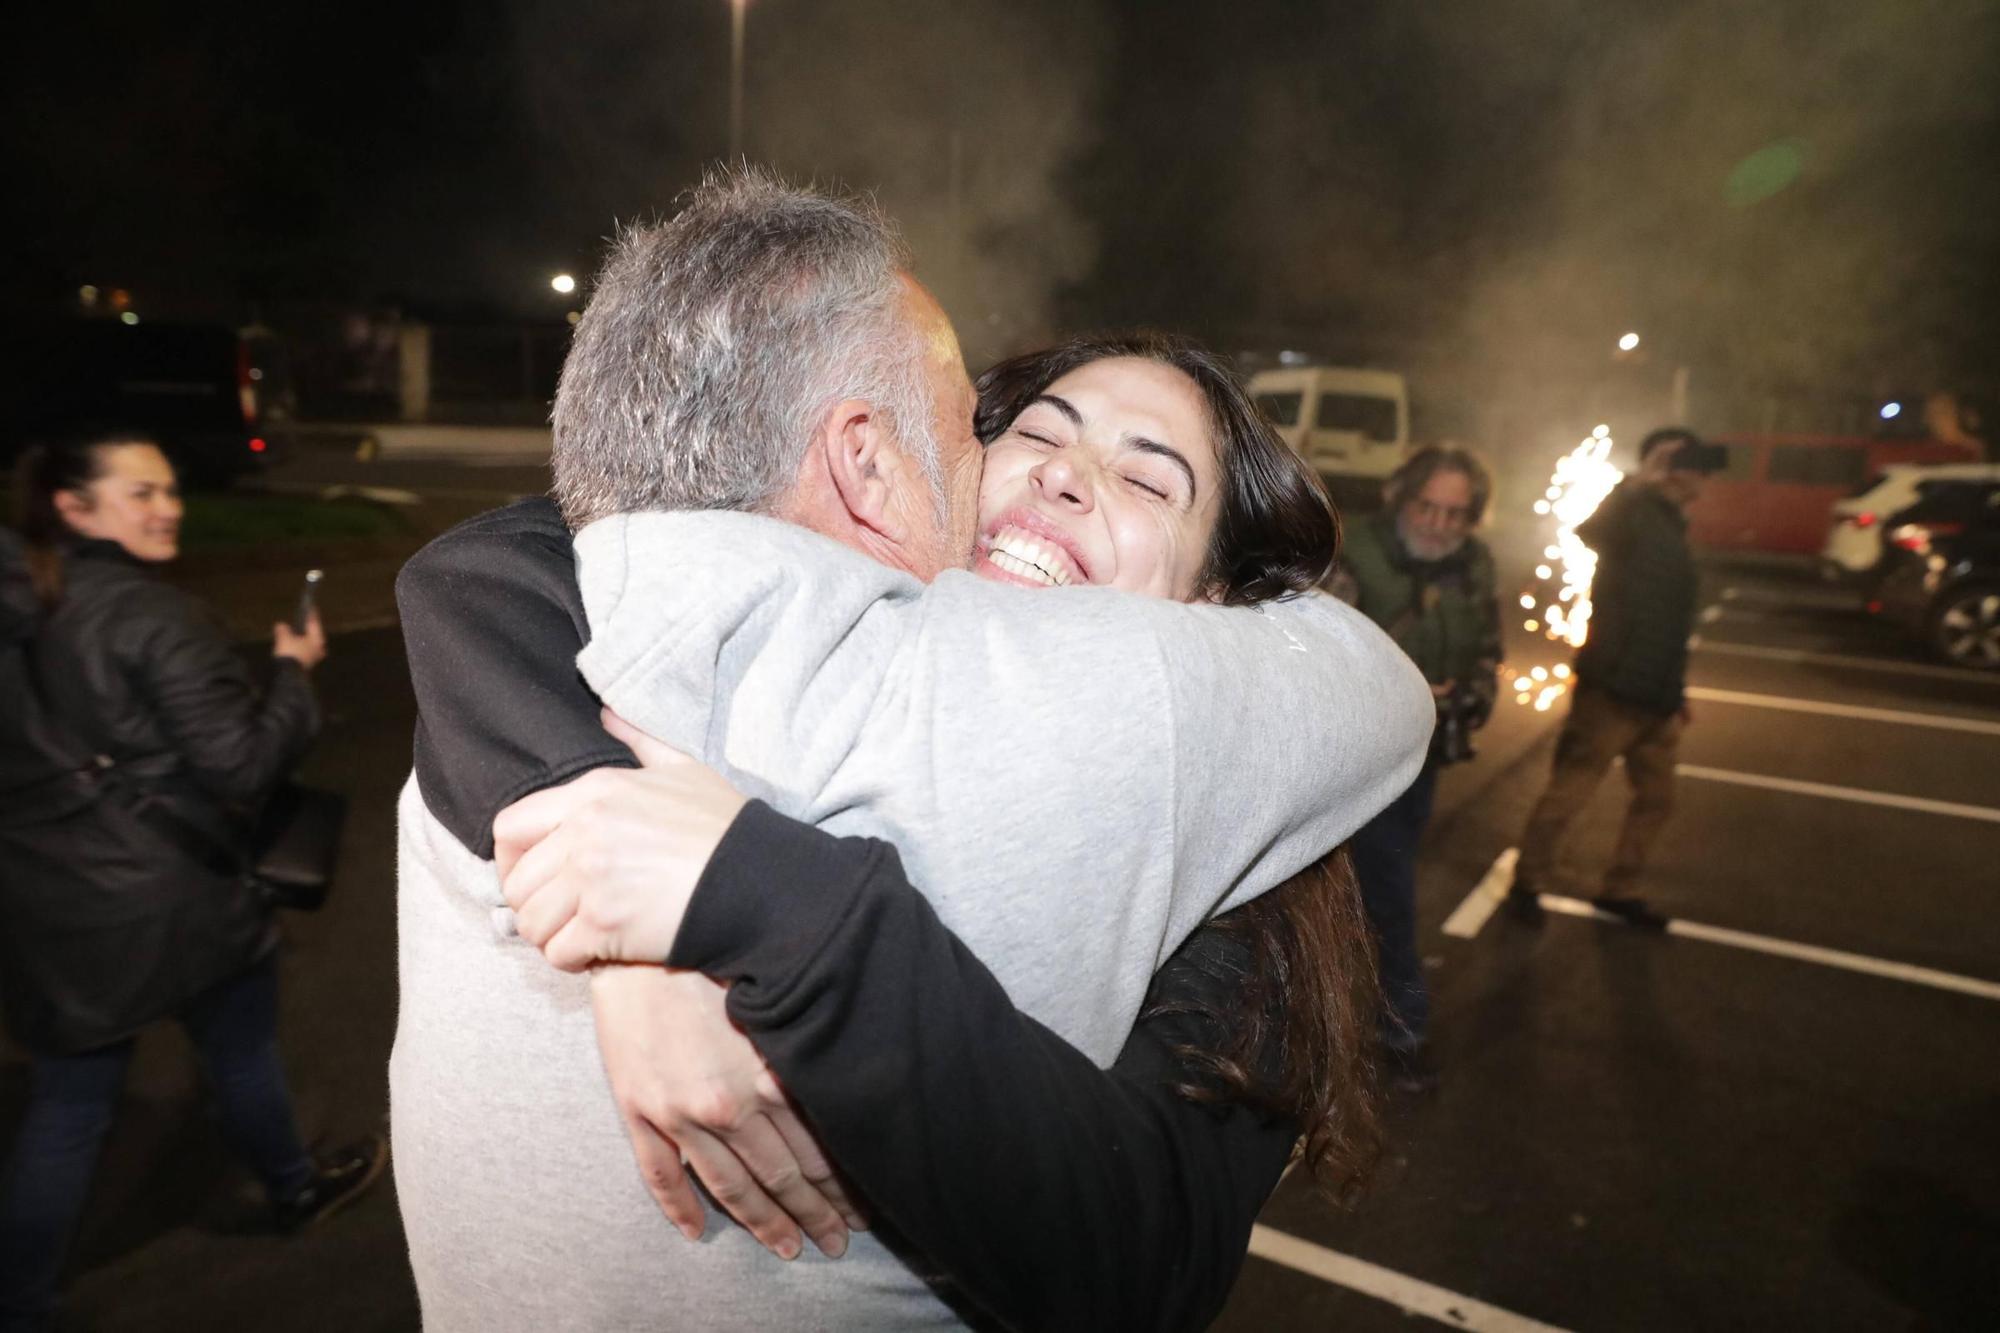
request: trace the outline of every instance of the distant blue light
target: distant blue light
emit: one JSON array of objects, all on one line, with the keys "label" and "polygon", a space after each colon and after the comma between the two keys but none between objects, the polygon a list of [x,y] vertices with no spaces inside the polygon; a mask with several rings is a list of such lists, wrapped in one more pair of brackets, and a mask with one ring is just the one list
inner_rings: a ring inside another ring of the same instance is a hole
[{"label": "distant blue light", "polygon": [[1901,403],[1892,401],[1883,405],[1880,410],[1880,417],[1884,420],[1891,420],[1900,415],[1902,408]]}]

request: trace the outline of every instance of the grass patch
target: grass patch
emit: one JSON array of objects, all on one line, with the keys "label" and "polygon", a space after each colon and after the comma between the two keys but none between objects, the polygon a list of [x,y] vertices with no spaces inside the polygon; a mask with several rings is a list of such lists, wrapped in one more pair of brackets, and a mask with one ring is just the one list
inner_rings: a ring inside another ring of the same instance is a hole
[{"label": "grass patch", "polygon": [[[189,549],[405,537],[411,532],[406,518],[392,507],[357,499],[324,500],[305,496],[197,493],[185,496],[185,510],[180,536],[183,549]],[[0,521],[12,522],[11,494],[0,486]]]},{"label": "grass patch", "polygon": [[298,496],[194,494],[188,497],[181,533],[182,545],[187,548],[398,537],[408,531],[400,516],[386,506],[355,500],[322,500]]}]

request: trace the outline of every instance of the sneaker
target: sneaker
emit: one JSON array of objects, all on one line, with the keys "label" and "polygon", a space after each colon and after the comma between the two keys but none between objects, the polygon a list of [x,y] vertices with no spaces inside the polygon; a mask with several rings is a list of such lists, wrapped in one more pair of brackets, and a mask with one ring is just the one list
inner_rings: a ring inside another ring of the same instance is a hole
[{"label": "sneaker", "polygon": [[1539,895],[1530,887],[1524,887],[1518,882],[1504,897],[1502,905],[1504,911],[1514,920],[1526,925],[1539,926],[1545,922],[1547,913],[1540,901]]},{"label": "sneaker", "polygon": [[1396,1092],[1412,1095],[1421,1095],[1436,1091],[1441,1076],[1424,1045],[1408,1049],[1382,1046],[1379,1053],[1379,1065],[1384,1085]]},{"label": "sneaker", "polygon": [[273,1210],[277,1226],[282,1232],[294,1233],[307,1229],[335,1213],[366,1191],[382,1173],[389,1160],[388,1143],[381,1135],[372,1135],[317,1160],[314,1175],[303,1190],[291,1200],[274,1203]]},{"label": "sneaker", "polygon": [[1612,916],[1637,929],[1655,932],[1665,932],[1670,919],[1653,909],[1641,897],[1606,894],[1591,899],[1592,906],[1597,910]]}]

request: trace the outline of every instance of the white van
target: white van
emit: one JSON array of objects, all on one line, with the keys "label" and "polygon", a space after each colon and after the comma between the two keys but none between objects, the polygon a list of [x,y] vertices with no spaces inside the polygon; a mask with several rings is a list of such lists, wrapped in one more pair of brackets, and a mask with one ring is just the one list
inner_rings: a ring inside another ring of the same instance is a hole
[{"label": "white van", "polygon": [[1283,439],[1324,475],[1378,480],[1387,478],[1406,457],[1409,438],[1409,407],[1405,378],[1396,372],[1317,366],[1270,369],[1253,376],[1248,387],[1258,406]]}]

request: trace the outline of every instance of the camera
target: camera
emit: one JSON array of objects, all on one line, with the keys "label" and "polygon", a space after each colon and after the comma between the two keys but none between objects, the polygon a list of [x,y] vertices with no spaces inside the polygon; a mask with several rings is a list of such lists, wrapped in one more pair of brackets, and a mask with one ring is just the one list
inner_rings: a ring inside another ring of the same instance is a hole
[{"label": "camera", "polygon": [[1490,699],[1474,688],[1461,685],[1437,699],[1437,720],[1432,742],[1432,754],[1441,765],[1448,765],[1468,761],[1476,757],[1477,752],[1472,744],[1472,733],[1485,722],[1490,713]]}]

